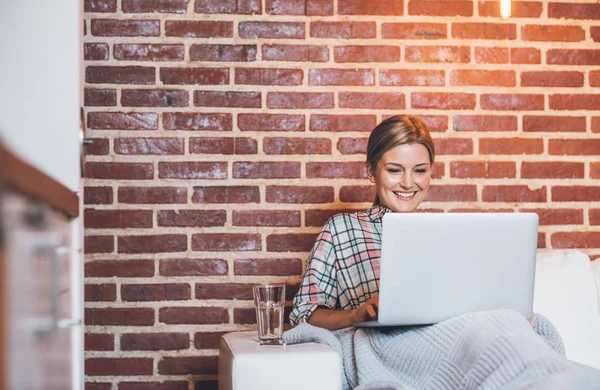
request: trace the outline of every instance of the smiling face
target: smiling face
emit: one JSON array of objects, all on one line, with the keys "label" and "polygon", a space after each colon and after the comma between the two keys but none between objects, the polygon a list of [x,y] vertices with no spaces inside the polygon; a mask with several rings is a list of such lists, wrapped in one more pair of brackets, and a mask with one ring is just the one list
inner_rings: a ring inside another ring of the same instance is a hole
[{"label": "smiling face", "polygon": [[429,151],[424,145],[417,143],[411,143],[398,145],[384,153],[378,162],[374,173],[368,166],[369,180],[375,184],[380,204],[388,207],[395,212],[413,212],[425,198],[430,185],[431,173],[431,164]]}]

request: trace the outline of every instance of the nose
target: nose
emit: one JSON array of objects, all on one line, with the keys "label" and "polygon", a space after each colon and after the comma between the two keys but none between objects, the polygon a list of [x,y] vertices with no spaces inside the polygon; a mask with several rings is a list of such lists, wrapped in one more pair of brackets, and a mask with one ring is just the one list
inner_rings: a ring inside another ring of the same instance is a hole
[{"label": "nose", "polygon": [[408,189],[412,188],[413,184],[413,180],[412,175],[410,172],[404,172],[401,179],[400,185],[404,188]]}]

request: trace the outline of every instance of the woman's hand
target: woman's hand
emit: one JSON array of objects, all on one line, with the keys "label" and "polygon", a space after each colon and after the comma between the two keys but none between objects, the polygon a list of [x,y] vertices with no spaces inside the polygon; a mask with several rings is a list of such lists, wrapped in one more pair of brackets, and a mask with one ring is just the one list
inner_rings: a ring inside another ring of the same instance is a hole
[{"label": "woman's hand", "polygon": [[365,302],[355,310],[355,323],[363,322],[377,319],[379,299],[379,295],[377,294],[372,296],[369,300]]}]

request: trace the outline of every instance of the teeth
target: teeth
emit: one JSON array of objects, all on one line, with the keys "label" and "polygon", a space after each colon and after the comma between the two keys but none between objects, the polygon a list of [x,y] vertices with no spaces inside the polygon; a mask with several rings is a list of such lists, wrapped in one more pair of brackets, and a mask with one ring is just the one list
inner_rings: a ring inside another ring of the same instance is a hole
[{"label": "teeth", "polygon": [[404,198],[410,198],[414,196],[416,192],[409,193],[405,193],[393,192],[397,195]]}]

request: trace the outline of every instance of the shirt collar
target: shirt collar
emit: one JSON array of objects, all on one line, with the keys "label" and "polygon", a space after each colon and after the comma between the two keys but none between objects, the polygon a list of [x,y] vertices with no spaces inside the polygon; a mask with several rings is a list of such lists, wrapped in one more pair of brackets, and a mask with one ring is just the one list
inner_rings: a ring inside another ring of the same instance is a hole
[{"label": "shirt collar", "polygon": [[392,212],[392,210],[386,206],[380,205],[376,205],[369,209],[368,212],[369,217],[375,222],[379,222],[386,213],[391,212]]}]

